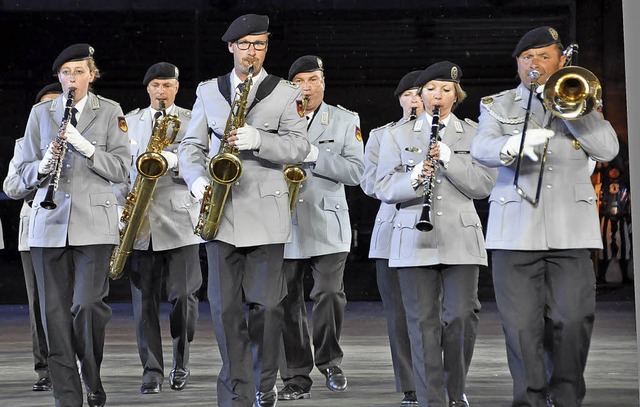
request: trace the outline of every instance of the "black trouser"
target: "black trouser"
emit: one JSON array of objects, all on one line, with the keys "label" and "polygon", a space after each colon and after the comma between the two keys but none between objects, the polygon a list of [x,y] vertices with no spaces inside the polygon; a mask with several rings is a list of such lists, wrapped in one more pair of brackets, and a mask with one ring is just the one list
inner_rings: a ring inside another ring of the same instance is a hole
[{"label": "black trouser", "polygon": [[28,301],[30,326],[32,341],[32,350],[34,358],[34,369],[40,378],[46,377],[50,377],[47,360],[48,354],[48,347],[46,341],[46,334],[43,325],[41,314],[36,278],[30,251],[20,251],[23,270]]},{"label": "black trouser", "polygon": [[32,247],[31,252],[38,285],[41,308],[49,349],[48,361],[56,406],[73,407],[82,405],[83,393],[75,357],[80,361],[83,381],[88,392],[103,391],[100,375],[100,366],[102,361],[106,326],[111,317],[111,309],[104,301],[109,289],[108,273],[109,263],[113,245],[90,245],[88,246],[69,246],[61,248],[46,248]]}]

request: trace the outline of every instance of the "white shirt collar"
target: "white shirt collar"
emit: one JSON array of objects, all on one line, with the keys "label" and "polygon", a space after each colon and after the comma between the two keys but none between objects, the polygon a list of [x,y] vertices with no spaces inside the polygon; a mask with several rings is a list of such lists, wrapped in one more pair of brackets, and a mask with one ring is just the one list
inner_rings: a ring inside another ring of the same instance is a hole
[{"label": "white shirt collar", "polygon": [[[72,106],[75,107],[77,111],[76,116],[76,120],[79,121],[82,113],[87,103],[88,99],[88,94],[86,94],[82,99]],[[67,97],[63,95],[63,106],[66,106],[67,101]]]},{"label": "white shirt collar", "polygon": [[[231,97],[233,101],[233,96],[238,85],[243,82],[237,75],[235,69],[231,72]],[[263,79],[267,76],[266,70],[263,68],[257,73],[259,74],[253,76],[252,83],[252,88],[258,86]]]}]

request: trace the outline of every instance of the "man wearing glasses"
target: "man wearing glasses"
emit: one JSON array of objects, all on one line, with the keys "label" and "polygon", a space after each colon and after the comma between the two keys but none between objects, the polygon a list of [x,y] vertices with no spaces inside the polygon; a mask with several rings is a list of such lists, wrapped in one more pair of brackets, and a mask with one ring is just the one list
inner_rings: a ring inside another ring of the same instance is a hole
[{"label": "man wearing glasses", "polygon": [[[208,293],[216,338],[223,364],[217,382],[218,406],[234,407],[260,407],[275,406],[277,401],[276,383],[283,314],[282,301],[287,291],[282,271],[284,244],[291,240],[291,218],[287,185],[283,173],[284,164],[302,162],[311,149],[306,136],[306,120],[297,114],[296,100],[301,98],[301,91],[289,82],[267,74],[262,67],[268,48],[268,16],[249,14],[237,18],[222,37],[234,59],[234,68],[230,73],[202,83],[198,86],[190,124],[179,148],[179,166],[192,194],[201,200],[210,181],[208,170],[209,157],[219,151],[234,98],[240,95],[252,67],[253,77],[247,100],[245,125],[229,132],[228,143],[239,151],[238,157],[242,163],[242,175],[232,184],[222,212],[219,228],[214,238],[206,243],[208,262]],[[243,298],[248,310],[246,319]]]}]

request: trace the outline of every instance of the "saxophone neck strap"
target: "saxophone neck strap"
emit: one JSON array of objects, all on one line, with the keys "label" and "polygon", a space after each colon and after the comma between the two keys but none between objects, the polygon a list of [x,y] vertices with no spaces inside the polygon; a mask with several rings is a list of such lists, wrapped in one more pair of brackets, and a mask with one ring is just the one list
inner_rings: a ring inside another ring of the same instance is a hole
[{"label": "saxophone neck strap", "polygon": [[250,106],[247,110],[247,112],[251,110],[255,105],[265,98],[270,95],[277,85],[280,82],[281,78],[274,75],[269,74],[260,84],[258,87],[255,98]]},{"label": "saxophone neck strap", "polygon": [[219,76],[217,79],[218,89],[221,94],[229,104],[231,107],[231,94],[230,90],[231,86],[231,73],[227,73],[227,74]]}]

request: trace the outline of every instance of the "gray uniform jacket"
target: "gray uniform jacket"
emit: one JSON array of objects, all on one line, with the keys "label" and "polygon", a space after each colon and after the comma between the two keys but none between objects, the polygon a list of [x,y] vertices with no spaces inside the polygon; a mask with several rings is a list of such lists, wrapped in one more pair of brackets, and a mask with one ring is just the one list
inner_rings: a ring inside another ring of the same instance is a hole
[{"label": "gray uniform jacket", "polygon": [[[388,259],[390,250],[391,236],[393,228],[393,223],[397,210],[395,205],[381,202],[374,223],[370,241],[369,258]],[[379,199],[376,193],[376,174],[378,166],[381,140],[391,127],[393,127],[397,124],[392,122],[372,130],[371,131],[365,147],[364,156],[365,171],[360,185],[364,193],[372,198]]]},{"label": "gray uniform jacket", "polygon": [[451,150],[450,162],[445,166],[441,165],[436,174],[432,197],[431,218],[434,228],[431,232],[419,232],[415,227],[420,218],[423,201],[423,185],[413,188],[411,180],[411,169],[422,162],[429,150],[429,141],[431,130],[431,123],[424,113],[415,120],[392,128],[382,140],[377,173],[377,193],[380,199],[389,204],[401,204],[394,222],[389,262],[389,267],[410,267],[443,264],[469,264],[488,265],[481,222],[472,200],[486,198],[493,186],[496,171],[484,167],[473,160],[468,152],[476,129],[452,114],[442,136],[442,140]]},{"label": "gray uniform jacket", "polygon": [[[200,205],[190,192],[180,174],[178,165],[177,169],[169,170],[158,180],[148,210],[132,247],[137,250],[148,250],[150,240],[154,251],[167,250],[200,243],[202,239],[194,233],[194,228],[197,222],[200,210]],[[150,108],[130,112],[126,117],[133,161],[131,169],[131,189],[138,176],[136,164],[137,157],[146,152],[153,127],[153,114]],[[178,116],[180,120],[180,129],[173,143],[164,149],[177,154],[179,144],[185,134],[191,118],[191,111],[174,105],[166,113]],[[163,136],[168,137],[170,133]]]},{"label": "gray uniform jacket", "polygon": [[[572,249],[579,248],[602,248],[602,242],[596,205],[597,197],[590,179],[589,156],[598,161],[609,161],[616,156],[619,146],[617,136],[609,122],[605,120],[599,112],[595,111],[578,120],[563,120],[545,112],[541,103],[535,96],[532,101],[529,129],[545,127],[555,131],[555,135],[550,139],[542,182],[542,190],[539,204],[536,208],[520,197],[513,185],[516,164],[515,160],[508,162],[500,152],[510,135],[519,135],[522,130],[530,90],[521,84],[518,88],[482,99],[479,129],[472,146],[472,156],[486,166],[499,167],[498,179],[489,199],[490,211],[487,228],[486,244],[489,249],[524,250]],[[540,169],[540,161],[534,162],[525,156],[521,164],[519,184],[527,194],[534,196]],[[537,154],[541,156],[541,146]]]},{"label": "gray uniform jacket", "polygon": [[[283,166],[288,163],[302,162],[310,149],[306,134],[306,120],[297,113],[296,100],[301,98],[299,89],[288,81],[281,80],[271,94],[250,109],[246,116],[246,123],[259,130],[262,144],[258,150],[240,152],[239,157],[243,165],[242,176],[232,186],[222,214],[220,226],[215,239],[240,247],[256,246],[267,244],[285,243],[291,239],[291,219],[288,197],[288,188],[283,175]],[[209,136],[209,129],[218,135],[223,135],[230,111],[230,106],[218,89],[217,78],[199,84],[196,92],[197,98],[193,107],[192,116],[187,132],[179,146],[179,153],[181,173],[189,188],[198,177],[205,176],[210,179],[207,168],[210,158],[219,152],[220,140],[214,135]],[[253,84],[249,94],[247,107],[251,106],[259,84]]]},{"label": "gray uniform jacket", "polygon": [[30,198],[33,192],[27,188],[18,174],[16,163],[21,160],[24,138],[18,138],[15,143],[13,157],[9,164],[8,173],[3,183],[3,190],[8,197],[16,200],[25,199],[21,208],[19,216],[18,247],[18,251],[29,251],[28,240],[28,225],[31,209],[27,202]]},{"label": "gray uniform jacket", "polygon": [[284,259],[296,259],[341,252],[346,252],[350,250],[352,233],[344,185],[354,186],[359,184],[364,170],[363,155],[363,146],[358,115],[343,108],[330,105],[323,102],[316,112],[308,131],[309,141],[319,149],[318,157],[316,163],[305,163],[304,167],[308,178],[302,183],[293,219],[293,240],[285,246]]},{"label": "gray uniform jacket", "polygon": [[18,172],[27,188],[31,189],[38,188],[33,203],[29,229],[29,247],[57,247],[105,244],[117,244],[119,240],[116,200],[111,184],[124,182],[128,176],[131,157],[122,108],[114,101],[89,93],[87,102],[76,127],[81,134],[96,147],[92,161],[81,155],[70,144],[65,155],[57,191],[54,198],[57,208],[53,210],[47,210],[38,206],[45,196],[51,175],[38,181],[38,166],[49,145],[57,137],[64,110],[62,95],[52,100],[37,104],[32,108],[27,124],[21,160],[16,162]]}]

